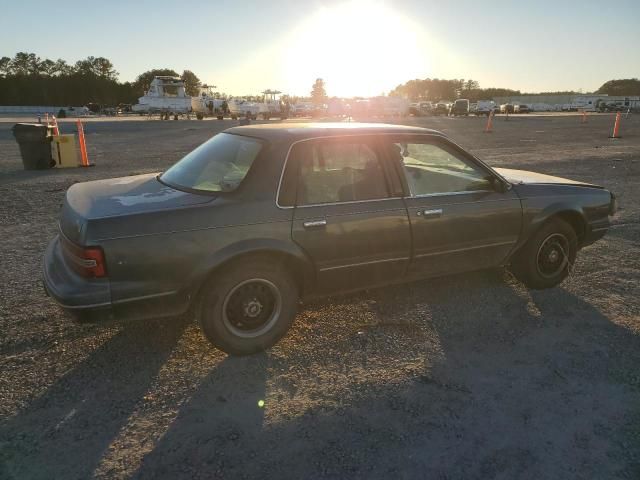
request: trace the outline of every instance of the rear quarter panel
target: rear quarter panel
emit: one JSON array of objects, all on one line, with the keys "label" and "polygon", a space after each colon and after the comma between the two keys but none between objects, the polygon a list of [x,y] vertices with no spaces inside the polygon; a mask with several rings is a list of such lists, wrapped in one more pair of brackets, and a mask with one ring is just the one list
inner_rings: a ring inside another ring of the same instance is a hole
[{"label": "rear quarter panel", "polygon": [[188,300],[197,286],[214,267],[234,256],[248,251],[265,250],[290,251],[291,254],[303,256],[302,252],[292,251],[291,232],[292,210],[284,210],[276,207],[275,196],[288,144],[270,146],[269,150],[259,158],[236,193],[219,196],[209,203],[174,210],[99,219],[88,228],[93,243],[103,246],[112,290],[112,299],[115,304],[138,299],[174,296],[181,305]]},{"label": "rear quarter panel", "polygon": [[212,268],[235,255],[258,248],[277,250],[286,248],[290,244],[291,224],[291,211],[275,211],[260,218],[249,208],[241,208],[237,205],[217,205],[215,201],[211,207],[198,210],[198,215],[210,220],[209,225],[196,228],[106,240],[102,243],[106,253],[108,273],[111,280],[112,297],[113,303],[149,296],[175,295],[187,301],[191,292]]}]

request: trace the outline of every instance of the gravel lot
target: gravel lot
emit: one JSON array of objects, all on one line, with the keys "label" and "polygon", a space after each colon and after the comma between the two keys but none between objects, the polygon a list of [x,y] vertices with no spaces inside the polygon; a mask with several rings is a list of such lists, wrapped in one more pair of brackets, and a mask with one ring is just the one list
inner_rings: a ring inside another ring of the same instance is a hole
[{"label": "gravel lot", "polygon": [[[0,479],[151,478],[328,478],[535,479],[640,478],[640,115],[623,119],[622,140],[607,139],[613,120],[611,115],[591,115],[586,125],[576,116],[528,116],[496,117],[493,134],[483,134],[484,118],[428,118],[409,121],[442,130],[492,165],[526,169],[602,184],[618,194],[621,209],[607,238],[581,251],[573,275],[558,289],[530,292],[504,271],[494,271],[421,282],[320,301],[303,306],[289,335],[267,354],[231,359],[208,344],[188,317],[117,325],[73,325],[44,293],[40,285],[40,260],[47,241],[53,236],[64,191],[74,182],[162,170],[213,134],[236,123],[229,121],[99,121],[86,123],[88,151],[95,168],[24,173],[8,122],[0,123],[0,249],[2,272],[0,297]],[[64,132],[76,131],[71,123],[63,123]]]}]

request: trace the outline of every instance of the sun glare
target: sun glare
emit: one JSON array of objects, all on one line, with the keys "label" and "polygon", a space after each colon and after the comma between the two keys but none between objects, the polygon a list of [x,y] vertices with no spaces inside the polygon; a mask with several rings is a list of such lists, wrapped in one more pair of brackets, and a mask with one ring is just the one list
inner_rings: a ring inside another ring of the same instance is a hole
[{"label": "sun glare", "polygon": [[327,83],[327,88],[329,96],[374,96],[388,91],[409,78],[424,77],[427,72],[427,62],[420,44],[422,36],[418,25],[395,12],[392,7],[378,2],[352,1],[319,10],[288,37],[285,69],[291,90],[300,90],[301,85],[311,84],[315,77],[322,77]]}]

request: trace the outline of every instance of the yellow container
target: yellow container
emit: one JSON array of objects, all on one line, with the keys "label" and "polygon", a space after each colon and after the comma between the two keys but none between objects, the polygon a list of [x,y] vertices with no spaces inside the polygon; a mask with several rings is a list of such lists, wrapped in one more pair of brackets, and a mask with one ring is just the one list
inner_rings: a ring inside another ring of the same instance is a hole
[{"label": "yellow container", "polygon": [[53,135],[52,148],[53,159],[55,160],[57,169],[58,168],[78,167],[79,165],[76,144],[75,134],[64,134],[60,135]]}]

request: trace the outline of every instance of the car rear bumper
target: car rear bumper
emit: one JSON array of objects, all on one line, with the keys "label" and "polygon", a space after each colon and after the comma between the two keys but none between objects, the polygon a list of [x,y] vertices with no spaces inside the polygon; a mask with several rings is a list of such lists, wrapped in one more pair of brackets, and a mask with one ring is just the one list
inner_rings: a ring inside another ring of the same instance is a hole
[{"label": "car rear bumper", "polygon": [[104,309],[111,307],[111,296],[109,280],[105,278],[91,279],[83,277],[70,268],[63,255],[60,237],[56,236],[49,244],[45,252],[43,260],[43,282],[46,293],[65,309],[71,311]]},{"label": "car rear bumper", "polygon": [[43,284],[45,293],[55,300],[64,310],[83,321],[130,320],[178,315],[184,313],[190,305],[190,295],[173,292],[163,294],[129,298],[114,302],[111,293],[111,281],[107,278],[87,278],[80,275],[70,268],[63,255],[60,237],[56,236],[49,244],[45,252],[43,260]]}]

